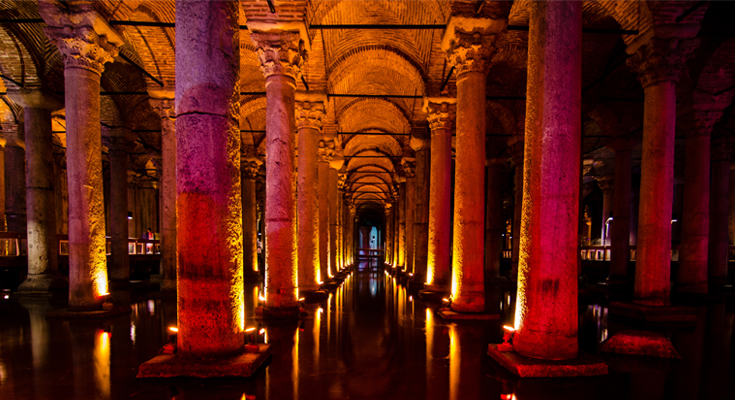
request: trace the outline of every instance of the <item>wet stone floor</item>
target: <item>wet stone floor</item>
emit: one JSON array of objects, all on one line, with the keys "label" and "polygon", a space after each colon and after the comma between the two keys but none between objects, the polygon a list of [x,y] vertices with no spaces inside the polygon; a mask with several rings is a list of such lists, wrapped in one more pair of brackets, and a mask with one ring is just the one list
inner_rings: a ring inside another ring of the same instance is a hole
[{"label": "wet stone floor", "polygon": [[[118,302],[130,301],[133,312],[102,321],[66,321],[45,319],[46,311],[64,306],[47,300],[16,299],[11,292],[0,294],[0,400],[41,399],[387,399],[699,399],[735,399],[735,379],[733,337],[734,308],[732,300],[722,299],[698,308],[699,318],[696,326],[664,330],[682,356],[680,361],[605,356],[611,373],[604,377],[565,379],[518,379],[499,366],[486,353],[488,343],[502,341],[502,325],[512,321],[513,294],[488,286],[488,303],[502,314],[500,320],[481,323],[446,323],[437,315],[438,305],[429,305],[410,295],[394,278],[382,272],[357,271],[324,302],[305,305],[310,315],[297,323],[285,324],[262,323],[249,318],[247,326],[265,330],[254,339],[272,344],[273,358],[250,379],[136,379],[137,366],[155,356],[168,338],[170,327],[176,325],[176,299],[123,293],[114,294]],[[599,342],[628,326],[610,320],[604,298],[593,305],[580,300],[580,349],[596,354]],[[258,287],[246,287],[249,316],[258,299]]]}]

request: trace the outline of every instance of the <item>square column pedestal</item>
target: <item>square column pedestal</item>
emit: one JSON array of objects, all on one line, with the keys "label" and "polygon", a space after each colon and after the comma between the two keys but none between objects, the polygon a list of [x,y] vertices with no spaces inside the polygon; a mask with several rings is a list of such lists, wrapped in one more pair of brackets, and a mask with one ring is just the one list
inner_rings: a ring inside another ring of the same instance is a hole
[{"label": "square column pedestal", "polygon": [[608,371],[606,363],[601,359],[590,354],[580,351],[576,358],[568,360],[545,360],[526,357],[513,351],[502,351],[498,350],[498,344],[490,344],[488,347],[488,354],[497,362],[514,374],[521,377],[570,377],[589,376],[606,375]]},{"label": "square column pedestal", "polygon": [[270,344],[258,344],[257,349],[251,345],[245,347],[253,347],[245,352],[231,357],[211,359],[200,359],[175,355],[159,355],[141,365],[136,378],[159,378],[182,377],[208,378],[229,377],[248,377],[254,374],[272,353]]}]

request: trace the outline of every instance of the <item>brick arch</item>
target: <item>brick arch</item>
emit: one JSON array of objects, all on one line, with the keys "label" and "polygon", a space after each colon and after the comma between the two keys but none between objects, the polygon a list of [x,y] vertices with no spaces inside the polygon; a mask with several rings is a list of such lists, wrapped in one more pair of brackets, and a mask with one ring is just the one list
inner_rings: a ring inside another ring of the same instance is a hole
[{"label": "brick arch", "polygon": [[393,103],[384,99],[363,99],[363,101],[353,103],[350,107],[343,110],[339,113],[338,124],[340,131],[349,132],[354,132],[363,130],[367,128],[376,128],[387,132],[402,133],[406,133],[410,132],[410,123],[402,109]]},{"label": "brick arch", "polygon": [[[4,75],[18,82],[25,88],[36,87],[41,87],[41,81],[38,72],[39,59],[33,55],[36,52],[30,51],[22,37],[12,30],[2,26],[0,29],[0,71]],[[17,88],[15,84],[3,79],[3,86],[11,88]]]},{"label": "brick arch", "polygon": [[353,107],[363,107],[366,105],[361,103],[373,103],[382,105],[386,102],[385,106],[393,108],[400,112],[404,119],[407,121],[411,120],[408,107],[404,102],[400,102],[400,99],[380,98],[354,98],[350,99],[335,99],[335,116],[338,121],[342,119],[349,110]]}]

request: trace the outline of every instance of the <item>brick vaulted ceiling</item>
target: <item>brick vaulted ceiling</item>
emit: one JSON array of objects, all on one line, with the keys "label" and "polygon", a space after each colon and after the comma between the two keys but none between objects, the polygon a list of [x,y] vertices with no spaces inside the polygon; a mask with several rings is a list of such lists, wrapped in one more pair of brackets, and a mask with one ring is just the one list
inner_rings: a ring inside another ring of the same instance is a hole
[{"label": "brick vaulted ceiling", "polygon": [[[310,90],[338,94],[373,95],[377,97],[330,97],[324,132],[335,137],[338,148],[344,149],[348,193],[356,190],[386,192],[372,196],[351,193],[357,201],[372,204],[389,196],[400,168],[400,156],[411,156],[408,133],[428,130],[421,98],[391,98],[384,95],[437,96],[449,69],[440,46],[443,28],[452,15],[506,18],[510,26],[528,26],[529,0],[505,1],[462,1],[434,0],[374,1],[342,0],[273,1],[276,12],[270,13],[266,0],[242,0],[240,25],[247,25],[249,18],[305,21],[311,41],[311,49],[302,71]],[[118,58],[106,67],[102,80],[103,91],[127,93],[102,97],[102,123],[111,126],[126,125],[138,133],[138,153],[151,154],[160,149],[159,120],[148,103],[147,87],[175,86],[175,0],[99,0],[93,4],[107,20],[168,23],[164,26],[114,25],[127,41]],[[639,30],[640,35],[659,24],[672,22],[688,12],[683,21],[701,21],[700,45],[678,87],[678,126],[685,126],[695,104],[715,101],[727,108],[718,124],[713,135],[732,135],[735,130],[735,117],[732,112],[733,90],[718,93],[735,85],[735,29],[728,19],[735,11],[734,2],[661,1],[651,2],[621,1],[584,1],[583,8],[584,28]],[[633,72],[625,65],[625,48],[637,35],[614,33],[585,33],[583,37],[583,153],[595,154],[615,135],[641,133],[644,93]],[[63,91],[63,67],[59,53],[44,35],[36,1],[0,0],[0,70],[6,79],[0,80],[0,93],[19,85]],[[496,37],[497,48],[487,80],[487,156],[508,157],[507,137],[523,133],[525,117],[527,31],[510,29]],[[241,29],[241,124],[243,144],[264,153],[265,106],[264,82],[247,29]],[[7,96],[1,96],[0,119],[4,129],[23,121],[21,111]],[[425,26],[417,29],[323,29],[321,25],[364,25]],[[54,122],[60,144],[64,143],[62,111]],[[450,96],[456,93],[453,75],[445,88]],[[147,157],[137,157],[135,161],[145,164]],[[145,76],[143,70],[156,79]]]}]

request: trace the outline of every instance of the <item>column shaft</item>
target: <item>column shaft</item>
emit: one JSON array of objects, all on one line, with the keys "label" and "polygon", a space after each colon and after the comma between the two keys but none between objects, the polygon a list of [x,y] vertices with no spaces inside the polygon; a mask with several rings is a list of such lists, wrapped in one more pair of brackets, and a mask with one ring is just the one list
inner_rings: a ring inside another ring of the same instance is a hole
[{"label": "column shaft", "polygon": [[502,164],[505,160],[490,160],[487,169],[487,191],[485,217],[485,275],[491,277],[500,277],[500,262],[502,254],[503,244],[503,235],[505,224],[502,211],[503,207],[502,202],[501,186],[502,182]]},{"label": "column shaft", "polygon": [[[161,218],[160,222],[161,228],[161,250],[160,273],[162,277],[160,287],[162,291],[176,291],[177,273],[177,227],[176,204],[177,200],[176,177],[176,132],[174,104],[174,100],[160,100],[167,104],[159,108],[159,114],[161,118],[161,134],[162,172],[160,180],[161,186]],[[134,232],[136,237],[140,233]]]},{"label": "column shaft", "polygon": [[529,45],[523,205],[514,344],[516,351],[525,356],[546,359],[569,359],[577,356],[577,268],[578,258],[577,247],[580,149],[581,133],[581,49],[582,5],[578,2],[538,2],[531,6]]},{"label": "column shaft", "polygon": [[[729,157],[731,153],[720,148],[714,148],[711,166],[711,191],[709,201],[710,220],[709,227],[709,244],[708,259],[709,283],[719,286],[727,283],[728,263],[728,244],[727,221],[725,217],[729,215],[729,182],[731,162]],[[728,142],[719,146],[729,146]]]},{"label": "column shaft", "polygon": [[109,151],[110,167],[110,224],[109,231],[111,239],[111,247],[112,253],[108,267],[109,278],[117,284],[124,286],[129,284],[130,274],[130,265],[128,247],[128,221],[127,217],[128,207],[127,200],[128,180],[128,150],[124,138],[111,137],[107,139]]},{"label": "column shaft", "polygon": [[330,276],[336,275],[339,271],[337,265],[338,258],[337,253],[337,248],[338,240],[337,235],[338,231],[337,226],[339,196],[338,195],[338,169],[330,167],[329,172],[329,186],[328,190],[329,206],[329,266]]},{"label": "column shaft", "polygon": [[256,179],[258,170],[261,163],[252,160],[240,160],[245,165],[241,165],[242,200],[243,252],[243,275],[253,277],[259,276],[257,233],[257,217],[256,213],[257,209],[256,198]]},{"label": "column shaft", "polygon": [[319,221],[319,260],[321,280],[325,283],[332,275],[329,268],[329,204],[329,160],[320,158],[318,165],[318,189],[319,193],[318,197],[319,207],[318,205]]},{"label": "column shaft", "polygon": [[303,291],[310,291],[317,290],[321,279],[319,268],[320,257],[319,250],[319,222],[318,163],[317,159],[318,151],[319,130],[314,127],[300,127],[298,134],[298,147],[299,151],[298,164],[298,260],[299,270],[298,279],[299,289]]},{"label": "column shaft", "polygon": [[431,161],[431,156],[430,143],[427,143],[416,151],[415,205],[414,222],[414,232],[413,236],[414,244],[414,265],[413,269],[414,273],[414,279],[421,283],[425,282],[427,273],[428,251],[428,236],[430,183]]},{"label": "column shaft", "polygon": [[405,237],[406,248],[405,271],[412,274],[415,274],[414,267],[414,234],[415,230],[414,226],[415,218],[416,204],[415,175],[413,170],[412,173],[407,175],[406,180],[406,204],[405,211],[406,219],[405,226],[406,232]]},{"label": "column shaft", "polygon": [[13,232],[25,232],[27,227],[26,204],[26,189],[25,146],[23,136],[22,126],[14,126],[17,131],[9,133],[11,137],[17,136],[8,140],[5,150],[5,190],[6,194],[5,201],[5,214],[7,226],[7,230]]},{"label": "column shaft", "polygon": [[629,244],[630,236],[630,218],[632,182],[632,170],[631,148],[617,148],[615,151],[615,177],[613,213],[613,219],[610,223],[611,254],[610,259],[610,275],[612,278],[628,276],[628,266],[630,258]]},{"label": "column shaft", "polygon": [[398,269],[406,270],[406,219],[406,208],[407,193],[405,177],[400,184],[399,194],[400,192],[399,207],[399,222],[398,245]]},{"label": "column shaft", "polygon": [[199,2],[176,2],[176,170],[178,237],[178,350],[181,355],[208,358],[241,352],[244,344],[244,307],[240,161],[239,106],[239,48],[238,7],[235,1]]},{"label": "column shaft", "polygon": [[431,159],[429,209],[429,228],[427,270],[427,285],[426,290],[441,292],[449,292],[451,272],[450,268],[451,208],[451,127],[445,125],[432,129],[431,144]]}]

